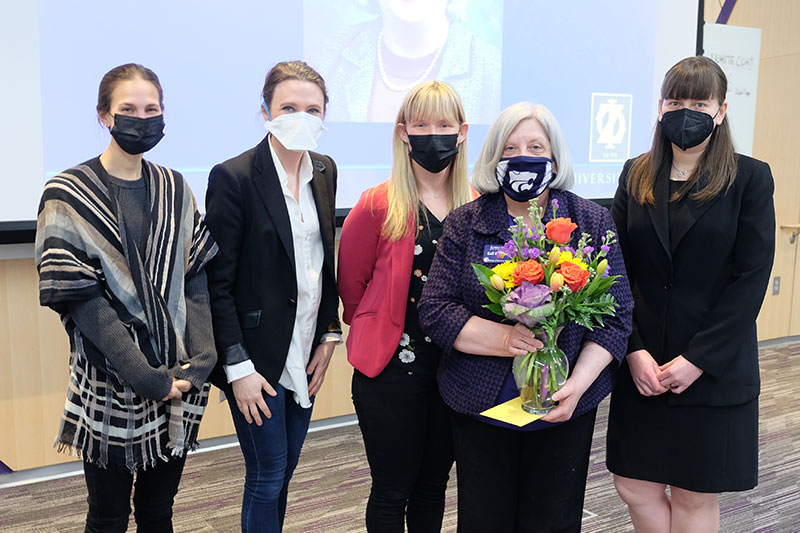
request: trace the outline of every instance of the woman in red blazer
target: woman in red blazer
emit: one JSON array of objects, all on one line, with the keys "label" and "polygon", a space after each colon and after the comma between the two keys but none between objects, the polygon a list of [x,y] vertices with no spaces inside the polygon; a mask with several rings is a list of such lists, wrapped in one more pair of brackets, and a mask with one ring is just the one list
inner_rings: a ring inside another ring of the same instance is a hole
[{"label": "woman in red blazer", "polygon": [[408,93],[399,112],[394,132],[393,166],[390,180],[364,192],[343,225],[339,250],[338,285],[344,308],[344,321],[352,326],[347,340],[348,358],[355,368],[352,385],[353,399],[371,470],[372,486],[366,512],[367,530],[384,532],[403,531],[406,522],[410,532],[441,530],[445,490],[453,460],[450,423],[436,383],[435,374],[442,352],[421,330],[416,309],[447,214],[473,198],[467,181],[466,134],[468,129],[459,95],[447,84],[434,81],[419,84]]}]

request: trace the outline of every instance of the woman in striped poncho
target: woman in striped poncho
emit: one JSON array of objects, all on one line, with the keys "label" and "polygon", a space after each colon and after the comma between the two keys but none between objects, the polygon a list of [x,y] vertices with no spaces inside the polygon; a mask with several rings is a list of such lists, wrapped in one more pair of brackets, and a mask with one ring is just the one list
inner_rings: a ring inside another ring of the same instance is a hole
[{"label": "woman in striped poncho", "polygon": [[143,160],[143,155],[163,137],[163,92],[155,73],[141,65],[127,64],[108,71],[100,85],[97,108],[100,122],[110,130],[112,139],[104,154],[65,171],[46,182],[39,210],[35,257],[40,277],[40,303],[59,312],[70,339],[70,380],[56,447],[82,457],[88,492],[87,531],[126,531],[133,481],[135,476],[135,516],[139,531],[171,531],[172,506],[187,452],[196,445],[197,429],[206,404],[209,385],[205,382],[216,361],[204,265],[218,250],[198,213],[192,192],[179,173]]}]

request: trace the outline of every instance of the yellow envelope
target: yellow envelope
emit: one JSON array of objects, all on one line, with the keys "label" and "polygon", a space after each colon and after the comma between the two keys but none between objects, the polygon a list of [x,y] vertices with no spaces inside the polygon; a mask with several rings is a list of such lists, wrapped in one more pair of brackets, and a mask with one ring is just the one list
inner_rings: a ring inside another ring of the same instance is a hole
[{"label": "yellow envelope", "polygon": [[486,410],[480,413],[481,415],[520,427],[524,426],[544,416],[545,415],[534,415],[522,409],[522,405],[521,398],[518,396],[513,399]]}]

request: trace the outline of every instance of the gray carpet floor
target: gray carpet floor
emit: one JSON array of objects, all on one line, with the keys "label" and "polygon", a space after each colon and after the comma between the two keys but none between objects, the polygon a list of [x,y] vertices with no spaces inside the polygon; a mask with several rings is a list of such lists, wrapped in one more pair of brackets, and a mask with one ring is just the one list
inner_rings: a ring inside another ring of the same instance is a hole
[{"label": "gray carpet floor", "polygon": [[[750,492],[725,494],[721,497],[722,531],[735,533],[774,532],[800,532],[800,342],[793,342],[761,349],[762,391],[760,403],[760,474],[758,487]],[[358,426],[349,426],[309,434],[291,486],[285,528],[285,532],[364,532],[363,515],[370,484],[369,471]],[[244,471],[240,451],[235,447],[189,456],[175,507],[174,529],[179,532],[225,532],[238,530],[242,483]],[[81,475],[67,478],[0,489],[0,531],[27,532],[82,532],[86,508],[85,492]],[[592,449],[585,503],[584,532],[633,532],[626,509],[615,493],[610,475],[604,465],[607,401],[601,405]],[[443,531],[456,531],[455,469],[448,491]]]}]

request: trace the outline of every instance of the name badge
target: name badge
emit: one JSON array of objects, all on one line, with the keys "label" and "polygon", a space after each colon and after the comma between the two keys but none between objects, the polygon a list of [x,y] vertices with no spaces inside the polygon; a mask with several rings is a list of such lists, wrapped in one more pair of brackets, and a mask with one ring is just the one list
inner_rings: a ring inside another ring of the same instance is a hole
[{"label": "name badge", "polygon": [[498,256],[498,252],[502,249],[502,245],[493,245],[485,245],[484,249],[483,258],[483,263],[494,264],[498,264],[502,263],[507,260]]}]

